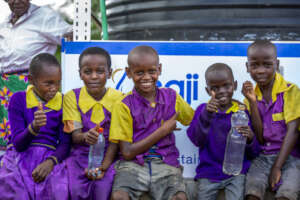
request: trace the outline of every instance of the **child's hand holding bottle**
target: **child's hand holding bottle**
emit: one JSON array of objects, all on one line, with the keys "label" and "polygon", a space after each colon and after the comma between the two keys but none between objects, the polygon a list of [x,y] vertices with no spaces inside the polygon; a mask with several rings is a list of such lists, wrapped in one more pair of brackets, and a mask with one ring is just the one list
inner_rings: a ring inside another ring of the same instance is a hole
[{"label": "child's hand holding bottle", "polygon": [[[102,164],[104,157],[105,140],[103,135],[101,136],[103,141],[102,141],[99,143],[98,139],[102,139],[98,137],[101,135],[99,134],[103,134],[103,128],[102,128],[97,124],[92,130],[90,134],[91,134],[92,138],[94,138],[94,131],[98,132],[97,133],[97,140],[94,144],[98,145],[96,146],[90,146],[89,159],[89,164],[88,168],[85,169],[85,174],[89,180],[97,180],[103,178],[106,170],[107,168],[104,169],[103,165]],[[97,158],[100,156],[102,158]],[[99,153],[102,152],[103,154]],[[92,151],[91,149],[92,147]]]},{"label": "child's hand holding bottle", "polygon": [[46,125],[47,121],[46,115],[43,109],[43,106],[41,102],[39,102],[38,109],[34,114],[34,119],[32,123],[32,129],[33,127],[34,131],[39,132],[39,131],[41,127]]},{"label": "child's hand holding bottle", "polygon": [[[98,180],[103,178],[105,174],[106,169],[105,171],[102,165],[100,167],[93,169],[91,169],[85,168],[85,174],[88,179],[93,180]],[[101,171],[101,173],[98,173],[98,171]]]},{"label": "child's hand holding bottle", "polygon": [[237,127],[238,132],[243,135],[243,136],[247,138],[247,142],[248,144],[252,142],[254,135],[254,134],[250,127],[248,126],[240,126],[242,127]]},{"label": "child's hand holding bottle", "polygon": [[84,134],[84,139],[85,143],[89,145],[93,145],[97,143],[99,134],[99,132],[98,131],[99,127],[98,125],[96,126],[95,127],[90,129],[89,131]]}]

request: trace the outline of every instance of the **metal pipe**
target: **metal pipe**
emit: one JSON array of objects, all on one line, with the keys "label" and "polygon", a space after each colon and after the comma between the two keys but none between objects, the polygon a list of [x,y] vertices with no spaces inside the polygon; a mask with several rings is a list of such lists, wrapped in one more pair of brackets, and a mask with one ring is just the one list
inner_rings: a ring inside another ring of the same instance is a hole
[{"label": "metal pipe", "polygon": [[108,28],[106,14],[106,9],[105,0],[100,0],[100,10],[101,14],[102,30],[102,40],[107,40],[109,39],[108,32]]}]

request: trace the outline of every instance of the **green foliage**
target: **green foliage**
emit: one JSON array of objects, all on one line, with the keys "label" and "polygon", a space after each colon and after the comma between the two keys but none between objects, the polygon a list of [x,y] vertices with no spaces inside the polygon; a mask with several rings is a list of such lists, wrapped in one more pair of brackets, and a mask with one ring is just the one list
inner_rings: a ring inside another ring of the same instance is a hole
[{"label": "green foliage", "polygon": [[[101,37],[101,28],[97,26],[94,20],[91,20],[91,39],[94,40],[99,40],[103,39]],[[100,0],[91,0],[92,8],[92,13],[97,17],[99,21],[101,21],[99,17],[100,15],[99,16],[100,10]]]}]

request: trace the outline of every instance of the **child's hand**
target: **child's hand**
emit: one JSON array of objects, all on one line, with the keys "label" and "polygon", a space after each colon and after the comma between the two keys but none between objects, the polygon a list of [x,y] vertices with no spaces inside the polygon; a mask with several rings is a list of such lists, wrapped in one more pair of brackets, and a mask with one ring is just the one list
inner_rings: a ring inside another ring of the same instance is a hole
[{"label": "child's hand", "polygon": [[45,161],[40,164],[34,169],[32,173],[32,177],[34,181],[34,182],[39,183],[45,180],[45,179],[50,173],[53,169],[54,165],[53,161],[50,159],[46,159]]},{"label": "child's hand", "polygon": [[41,103],[40,101],[38,108],[38,109],[34,114],[34,119],[32,123],[32,128],[36,131],[38,132],[42,126],[45,126],[47,122],[46,114],[45,113],[43,110],[43,108]]},{"label": "child's hand", "polygon": [[99,134],[97,130],[97,127],[94,127],[84,134],[84,141],[89,145],[93,145],[97,143]]},{"label": "child's hand", "polygon": [[280,185],[281,173],[281,169],[278,167],[272,166],[271,171],[269,177],[269,184],[271,188],[271,190],[274,190],[272,191],[276,190],[275,187],[276,189],[276,185],[277,187],[279,183]]},{"label": "child's hand", "polygon": [[219,102],[215,97],[215,92],[211,90],[211,98],[209,102],[207,103],[206,108],[207,111],[213,113],[217,111],[219,106]]},{"label": "child's hand", "polygon": [[237,131],[245,137],[247,138],[247,143],[251,143],[253,139],[254,135],[254,134],[250,127],[248,126],[244,126],[240,127],[237,127]]},{"label": "child's hand", "polygon": [[251,102],[255,102],[256,101],[256,97],[253,87],[252,83],[249,81],[245,81],[243,84],[242,90],[242,94]]},{"label": "child's hand", "polygon": [[176,130],[176,118],[178,117],[178,113],[175,113],[170,119],[164,122],[161,128],[165,130],[163,131],[167,134],[171,133],[172,131]]},{"label": "child's hand", "polygon": [[[93,170],[92,169],[88,170],[89,169],[85,168],[85,174],[88,179],[93,180],[99,180],[103,178],[105,174],[105,171],[101,165],[100,167]],[[98,171],[101,171],[101,174],[98,174]],[[94,176],[95,175],[97,176]]]}]

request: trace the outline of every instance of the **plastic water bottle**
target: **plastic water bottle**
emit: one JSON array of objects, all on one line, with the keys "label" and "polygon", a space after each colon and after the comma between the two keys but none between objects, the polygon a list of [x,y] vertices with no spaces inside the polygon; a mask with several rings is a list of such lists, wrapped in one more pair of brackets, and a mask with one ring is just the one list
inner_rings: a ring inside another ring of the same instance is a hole
[{"label": "plastic water bottle", "polygon": [[226,146],[224,159],[223,166],[223,171],[225,174],[232,175],[239,175],[242,169],[247,138],[241,135],[237,130],[238,127],[244,126],[248,126],[249,119],[247,114],[245,112],[245,107],[243,106],[239,106],[239,110],[231,115],[231,128],[230,132],[227,137],[227,141]]},{"label": "plastic water bottle", "polygon": [[[102,128],[97,125],[96,128],[99,134],[97,143],[93,145],[90,145],[89,154],[88,165],[88,169],[91,170],[95,171],[95,169],[100,167],[103,159],[104,158],[105,140],[104,136],[103,135],[103,128]],[[96,177],[101,174],[101,171],[99,170],[96,172],[98,173],[88,174]]]}]

